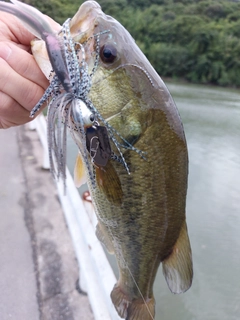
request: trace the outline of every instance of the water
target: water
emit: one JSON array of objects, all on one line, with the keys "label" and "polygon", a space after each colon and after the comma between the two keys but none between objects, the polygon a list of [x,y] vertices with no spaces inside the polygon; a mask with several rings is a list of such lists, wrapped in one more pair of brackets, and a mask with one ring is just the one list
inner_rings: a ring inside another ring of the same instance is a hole
[{"label": "water", "polygon": [[[160,266],[154,288],[156,303],[156,320],[240,320],[240,314],[240,95],[237,91],[203,86],[168,84],[169,89],[175,100],[183,121],[188,145],[190,165],[189,170],[189,184],[187,202],[187,221],[193,254],[194,268],[194,281],[191,289],[184,294],[178,295],[171,294],[162,275],[162,271]],[[115,269],[114,259],[110,260]],[[70,158],[71,166],[74,161]]]}]

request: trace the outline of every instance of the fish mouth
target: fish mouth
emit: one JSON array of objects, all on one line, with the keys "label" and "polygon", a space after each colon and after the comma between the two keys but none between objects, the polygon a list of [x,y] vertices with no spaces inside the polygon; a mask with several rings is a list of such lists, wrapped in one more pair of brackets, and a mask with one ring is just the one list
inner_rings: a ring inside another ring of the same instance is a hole
[{"label": "fish mouth", "polygon": [[78,42],[82,43],[92,36],[94,32],[94,30],[98,24],[97,19],[100,15],[101,16],[105,14],[102,12],[101,6],[96,2],[91,0],[85,2],[81,5],[79,9],[70,22],[70,28],[72,36],[76,42]]}]

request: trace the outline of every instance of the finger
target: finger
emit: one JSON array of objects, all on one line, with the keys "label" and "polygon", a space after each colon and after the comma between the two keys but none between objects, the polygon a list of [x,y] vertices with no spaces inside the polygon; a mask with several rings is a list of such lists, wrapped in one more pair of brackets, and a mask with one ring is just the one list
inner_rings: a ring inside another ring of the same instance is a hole
[{"label": "finger", "polygon": [[[8,65],[6,61],[0,58],[0,70],[1,68],[0,77],[0,91],[8,95],[13,99],[23,106],[26,110],[30,111],[42,96],[44,93],[44,89],[40,86],[27,79],[23,77],[14,70]],[[0,106],[1,108],[1,103]]]},{"label": "finger", "polygon": [[0,128],[4,128],[4,129],[9,127],[14,126],[25,123],[25,122],[29,121],[29,113],[26,109],[21,106],[14,100],[6,94],[2,92],[0,92]]},{"label": "finger", "polygon": [[7,39],[16,43],[19,43],[23,45],[30,46],[30,42],[34,39],[34,35],[31,34],[23,25],[18,18],[9,13],[1,12],[0,29],[0,40],[7,40]]},{"label": "finger", "polygon": [[[9,128],[13,126],[16,126],[21,125],[33,120],[33,119],[29,117],[29,111],[27,110],[18,103],[13,99],[6,94],[2,92],[0,92],[0,129],[4,129]],[[42,106],[41,111],[43,108]]]},{"label": "finger", "polygon": [[[1,12],[0,31],[0,39],[6,39],[6,38],[14,42],[29,46],[31,41],[36,37],[29,31],[27,29],[23,24],[20,19],[11,14],[3,12]],[[62,28],[59,24],[49,17],[45,16],[51,26],[53,30],[53,32],[57,32]]]},{"label": "finger", "polygon": [[48,87],[49,83],[48,81],[38,66],[33,56],[27,52],[11,42],[2,42],[0,48],[0,58],[4,59],[13,70],[18,73],[23,77],[39,85],[45,89]]}]

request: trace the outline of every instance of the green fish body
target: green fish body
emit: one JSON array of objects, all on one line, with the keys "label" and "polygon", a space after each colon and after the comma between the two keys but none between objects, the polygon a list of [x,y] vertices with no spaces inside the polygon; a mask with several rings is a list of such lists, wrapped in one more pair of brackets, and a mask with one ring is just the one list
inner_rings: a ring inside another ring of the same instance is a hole
[{"label": "green fish body", "polygon": [[[129,175],[124,166],[113,160],[109,160],[109,164],[103,168],[96,168],[97,185],[92,185],[89,179],[89,187],[98,218],[97,236],[106,246],[109,252],[114,253],[117,259],[120,274],[119,279],[111,294],[112,300],[120,316],[129,320],[153,319],[154,309],[153,283],[160,263],[162,262],[164,275],[170,289],[174,293],[180,293],[185,291],[191,286],[193,273],[190,243],[188,238],[185,213],[188,172],[188,158],[187,147],[183,128],[180,117],[174,102],[165,85],[124,27],[111,17],[104,14],[94,1],[84,2],[74,19],[85,22],[81,32],[88,36],[110,30],[100,36],[100,58],[97,71],[93,78],[92,85],[89,95],[95,107],[114,129],[135,148],[144,152],[144,158],[131,149],[122,149],[124,158],[129,168]],[[92,66],[94,59],[90,58],[87,63]],[[110,57],[104,57],[104,47]],[[117,153],[116,146],[112,142],[112,149]]]},{"label": "green fish body", "polygon": [[[92,142],[95,129],[97,142],[94,148],[88,147],[88,156],[77,162],[76,172],[81,170],[82,163],[85,168],[91,168],[93,176],[88,176],[88,183],[98,220],[96,233],[100,241],[106,245],[108,251],[115,254],[119,269],[119,279],[111,294],[112,301],[119,315],[128,320],[149,320],[154,319],[155,302],[153,292],[153,284],[159,266],[162,262],[164,276],[172,293],[184,293],[191,285],[193,276],[191,250],[187,230],[185,214],[188,172],[188,154],[184,132],[180,117],[174,102],[167,88],[126,29],[112,17],[105,15],[96,1],[86,1],[70,22],[70,29],[73,40],[84,46],[86,62],[89,68],[89,74],[94,69],[88,98],[102,117],[97,119],[97,127],[93,127],[88,143]],[[80,151],[85,142],[74,133]],[[97,157],[102,158],[99,152],[101,145],[105,156],[105,162],[97,161]],[[58,34],[56,44],[61,43],[61,34]],[[48,43],[48,51],[51,55],[51,43]],[[109,132],[109,142],[106,136],[105,132]],[[107,126],[108,131],[99,129]],[[70,82],[67,75],[67,89]],[[110,157],[110,150],[115,157]],[[65,72],[64,65],[61,77]],[[35,55],[37,60],[38,51]]]}]

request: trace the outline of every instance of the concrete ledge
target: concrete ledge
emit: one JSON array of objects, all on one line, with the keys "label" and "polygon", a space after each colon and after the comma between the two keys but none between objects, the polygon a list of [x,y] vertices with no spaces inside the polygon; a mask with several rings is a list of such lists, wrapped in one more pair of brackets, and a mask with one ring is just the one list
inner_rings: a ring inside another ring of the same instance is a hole
[{"label": "concrete ledge", "polygon": [[[94,315],[95,320],[120,320],[121,318],[117,314],[110,298],[110,293],[116,281],[115,277],[101,245],[95,235],[96,218],[90,204],[87,210],[75,186],[72,177],[67,169],[66,195],[64,195],[63,185],[61,181],[56,182],[58,194],[65,217],[72,239],[81,272],[81,279],[83,278],[84,283]],[[38,130],[39,125],[37,123],[36,127],[41,138],[39,139],[42,141],[46,140],[46,136],[44,136],[45,129]],[[33,121],[40,122],[42,128],[43,121],[43,116],[41,115]],[[43,146],[47,153],[46,144],[44,141]]]},{"label": "concrete ledge", "polygon": [[79,292],[79,268],[56,188],[49,170],[42,169],[42,160],[43,150],[36,132],[28,130],[27,126],[4,130],[0,130],[0,177],[1,181],[0,188],[0,252],[1,256],[0,273],[0,318],[6,320],[10,319],[53,320],[93,320],[94,318],[87,295]]}]

